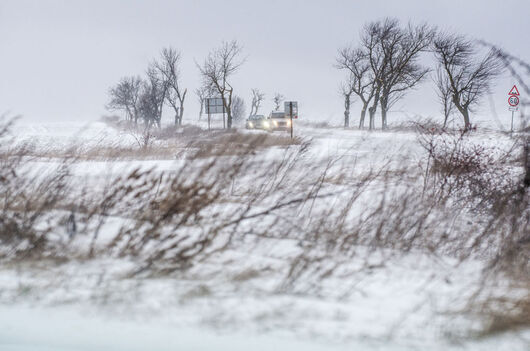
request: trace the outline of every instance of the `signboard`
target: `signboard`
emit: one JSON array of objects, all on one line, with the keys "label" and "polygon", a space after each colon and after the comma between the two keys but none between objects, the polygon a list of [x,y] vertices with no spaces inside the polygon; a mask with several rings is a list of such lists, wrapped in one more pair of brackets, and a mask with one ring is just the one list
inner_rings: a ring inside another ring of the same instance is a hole
[{"label": "signboard", "polygon": [[517,85],[514,85],[508,94],[509,95],[514,96],[518,96],[520,95],[518,90],[516,86]]},{"label": "signboard", "polygon": [[[298,117],[298,106],[296,101],[287,101],[285,102],[284,103],[284,110],[286,117],[291,118],[297,119]],[[292,107],[292,116],[290,115],[291,111],[291,105]]]},{"label": "signboard", "polygon": [[509,96],[508,101],[509,105],[509,109],[512,113],[511,126],[511,130],[513,133],[514,127],[513,129],[514,112],[517,111],[519,102],[519,92],[516,86],[517,85],[514,85],[508,94]]},{"label": "signboard", "polygon": [[512,107],[516,107],[519,103],[519,98],[516,96],[510,96],[508,100],[509,105]]},{"label": "signboard", "polygon": [[224,113],[225,109],[222,98],[206,98],[205,101],[205,109],[207,114],[211,114]]}]

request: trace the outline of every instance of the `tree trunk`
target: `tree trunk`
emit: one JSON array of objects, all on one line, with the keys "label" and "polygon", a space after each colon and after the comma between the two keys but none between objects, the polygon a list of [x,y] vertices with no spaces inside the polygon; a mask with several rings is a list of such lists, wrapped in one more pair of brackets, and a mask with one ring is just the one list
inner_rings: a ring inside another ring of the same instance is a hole
[{"label": "tree trunk", "polygon": [[452,102],[446,97],[444,97],[443,103],[444,117],[443,128],[445,129],[447,126],[448,119],[450,115],[450,105]]},{"label": "tree trunk", "polygon": [[187,89],[184,93],[183,98],[178,102],[180,102],[179,115],[179,119],[178,123],[179,127],[182,126],[183,115],[184,109],[184,100],[186,95]]},{"label": "tree trunk", "polygon": [[462,115],[464,119],[464,131],[466,131],[470,130],[471,126],[470,120],[469,113],[468,109],[464,107],[459,104],[455,104],[457,108]]},{"label": "tree trunk", "polygon": [[465,129],[463,130],[467,131],[471,129],[471,125],[469,116],[469,112],[467,108],[465,109],[464,109],[462,113],[464,118],[465,125]]},{"label": "tree trunk", "polygon": [[382,121],[381,128],[382,130],[386,130],[387,128],[387,123],[388,103],[388,96],[383,94],[383,98],[382,96],[380,100],[381,112],[381,123]]},{"label": "tree trunk", "polygon": [[373,99],[374,99],[372,106],[369,109],[369,117],[370,119],[369,124],[369,129],[371,130],[375,129],[375,114],[377,110],[377,106],[380,101],[380,87],[378,87],[376,91]]},{"label": "tree trunk", "polygon": [[364,129],[364,125],[365,119],[367,108],[367,103],[365,103],[362,108],[360,118],[359,125],[359,129]]},{"label": "tree trunk", "polygon": [[348,128],[350,124],[349,119],[350,121],[350,95],[348,94],[346,95],[345,96],[345,103],[344,122],[344,127],[347,128]]},{"label": "tree trunk", "polygon": [[382,124],[382,128],[383,130],[387,129],[387,108],[382,106],[381,107]]},{"label": "tree trunk", "polygon": [[375,129],[375,116],[376,108],[372,106],[372,107],[369,108],[369,130],[371,130]]},{"label": "tree trunk", "polygon": [[459,100],[457,95],[455,94],[452,99],[454,104],[459,111],[462,115],[464,119],[464,131],[468,131],[471,127],[471,125],[469,115],[469,111],[467,105],[462,105]]},{"label": "tree trunk", "polygon": [[232,117],[231,110],[229,107],[227,110],[227,128],[230,129],[231,129],[232,125]]},{"label": "tree trunk", "polygon": [[[231,111],[232,101],[232,95],[233,91],[231,88],[228,93],[228,103],[226,107],[227,113],[227,128],[230,129],[231,129],[232,125],[232,115]],[[223,101],[224,103],[224,100]]]}]

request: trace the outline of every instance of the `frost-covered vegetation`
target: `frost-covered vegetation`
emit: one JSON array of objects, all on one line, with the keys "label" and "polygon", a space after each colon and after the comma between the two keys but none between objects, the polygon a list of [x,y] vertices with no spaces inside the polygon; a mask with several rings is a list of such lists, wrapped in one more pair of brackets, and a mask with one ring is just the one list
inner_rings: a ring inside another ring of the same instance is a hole
[{"label": "frost-covered vegetation", "polygon": [[[421,123],[414,131],[378,134],[301,126],[307,138],[291,140],[287,135],[229,132],[209,133],[198,128],[180,129],[176,136],[154,135],[149,145],[141,147],[126,128],[121,130],[129,141],[113,145],[113,138],[57,150],[40,140],[29,145],[10,133],[10,123],[4,120],[2,129],[0,254],[3,282],[1,302],[38,301],[43,304],[72,303],[158,315],[176,311],[201,317],[176,319],[177,323],[190,322],[224,328],[236,326],[306,334],[329,339],[339,327],[341,341],[367,334],[375,340],[402,343],[414,334],[419,345],[508,331],[527,330],[530,288],[528,232],[530,220],[528,187],[524,182],[525,173],[522,141],[497,133],[460,134]],[[373,320],[374,303],[384,305],[385,312],[377,312]],[[165,306],[161,309],[148,307],[154,300]],[[427,322],[430,332],[418,331]],[[370,331],[360,325],[371,321]],[[283,318],[282,309],[291,316]]]}]

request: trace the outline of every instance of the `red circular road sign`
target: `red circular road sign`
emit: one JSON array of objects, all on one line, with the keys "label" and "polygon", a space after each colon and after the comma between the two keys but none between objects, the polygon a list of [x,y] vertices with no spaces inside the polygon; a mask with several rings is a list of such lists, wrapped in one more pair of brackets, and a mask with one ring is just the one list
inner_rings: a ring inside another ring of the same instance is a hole
[{"label": "red circular road sign", "polygon": [[517,106],[519,103],[519,98],[516,96],[510,96],[508,100],[509,105],[513,107]]}]

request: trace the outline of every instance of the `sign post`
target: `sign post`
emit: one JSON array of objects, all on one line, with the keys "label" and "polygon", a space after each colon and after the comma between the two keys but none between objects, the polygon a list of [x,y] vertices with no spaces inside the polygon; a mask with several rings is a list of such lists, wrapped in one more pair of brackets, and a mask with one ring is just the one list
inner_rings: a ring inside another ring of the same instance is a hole
[{"label": "sign post", "polygon": [[290,130],[291,138],[293,138],[293,118],[297,119],[298,117],[298,106],[296,101],[286,101],[284,104],[284,111],[289,113],[290,123]]},{"label": "sign post", "polygon": [[511,125],[511,131],[513,134],[513,128],[514,112],[517,111],[519,102],[519,92],[516,86],[517,85],[514,85],[508,94],[509,96],[508,102],[509,106],[509,110],[512,112]]},{"label": "sign post", "polygon": [[206,112],[208,115],[208,130],[210,130],[211,116],[211,114],[217,114],[222,113],[223,115],[223,125],[224,123],[224,118],[225,108],[223,99],[219,97],[214,97],[216,98],[206,98],[205,100],[205,104]]},{"label": "sign post", "polygon": [[293,109],[292,102],[290,102],[290,128],[291,140],[293,137],[293,121],[292,116],[293,114],[292,107]]}]

